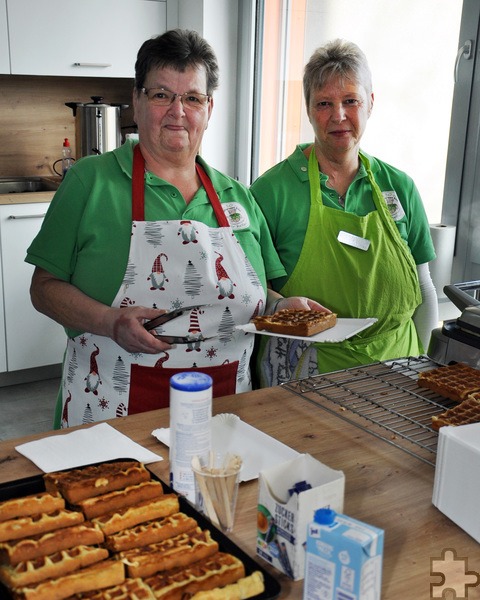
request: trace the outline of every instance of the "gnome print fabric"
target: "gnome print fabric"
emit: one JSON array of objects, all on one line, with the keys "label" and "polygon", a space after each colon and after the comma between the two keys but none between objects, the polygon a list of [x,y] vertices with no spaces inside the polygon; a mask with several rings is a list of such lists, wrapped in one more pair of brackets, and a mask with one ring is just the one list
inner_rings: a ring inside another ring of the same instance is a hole
[{"label": "gnome print fabric", "polygon": [[254,336],[236,329],[236,325],[248,323],[252,317],[264,313],[265,293],[260,281],[230,227],[210,228],[200,222],[186,221],[135,221],[132,225],[132,234],[129,258],[124,277],[112,306],[125,307],[138,305],[168,310],[191,306],[195,307],[155,331],[159,334],[188,337],[187,343],[176,345],[159,355],[140,355],[127,352],[109,338],[86,333],[68,341],[64,371],[62,427],[66,427],[128,414],[128,405],[131,364],[138,364],[159,368],[198,368],[239,361],[236,386],[237,393],[251,389],[249,361],[253,347]]}]

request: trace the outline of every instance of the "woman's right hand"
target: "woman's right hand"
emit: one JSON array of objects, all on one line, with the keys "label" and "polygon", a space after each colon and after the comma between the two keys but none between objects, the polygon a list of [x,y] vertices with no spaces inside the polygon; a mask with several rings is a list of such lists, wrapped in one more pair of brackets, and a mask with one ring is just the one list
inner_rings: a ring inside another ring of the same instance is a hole
[{"label": "woman's right hand", "polygon": [[138,352],[150,354],[155,354],[165,350],[171,348],[171,345],[156,338],[152,332],[147,331],[144,327],[145,322],[154,318],[165,312],[164,310],[152,309],[140,306],[116,308],[110,307],[104,316],[105,320],[105,324],[110,337],[123,348],[129,352]]}]

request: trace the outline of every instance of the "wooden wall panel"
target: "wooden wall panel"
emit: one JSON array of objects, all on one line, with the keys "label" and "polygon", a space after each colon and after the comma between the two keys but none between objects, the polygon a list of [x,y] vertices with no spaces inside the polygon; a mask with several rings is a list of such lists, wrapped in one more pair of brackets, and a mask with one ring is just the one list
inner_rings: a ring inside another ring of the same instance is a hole
[{"label": "wooden wall panel", "polygon": [[[64,102],[89,102],[92,95],[103,96],[105,104],[119,103],[130,104],[129,108],[122,111],[122,127],[133,126],[131,102],[133,80],[123,79],[14,76],[0,76],[0,176],[49,176],[54,174],[52,164],[61,157],[61,151],[64,138],[69,138],[74,153],[75,145],[75,123],[72,111]],[[136,130],[131,129],[122,129],[123,134]]]}]

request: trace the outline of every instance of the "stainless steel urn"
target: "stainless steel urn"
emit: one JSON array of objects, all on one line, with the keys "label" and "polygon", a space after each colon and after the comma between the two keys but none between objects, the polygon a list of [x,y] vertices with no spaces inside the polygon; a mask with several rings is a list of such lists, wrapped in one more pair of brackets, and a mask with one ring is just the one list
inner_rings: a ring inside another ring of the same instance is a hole
[{"label": "stainless steel urn", "polygon": [[65,104],[72,109],[75,120],[76,154],[75,158],[78,159],[84,156],[104,153],[120,146],[122,142],[121,137],[121,109],[129,107],[125,104],[107,104],[103,103],[103,97],[99,96],[91,96],[92,103],[68,102]]}]

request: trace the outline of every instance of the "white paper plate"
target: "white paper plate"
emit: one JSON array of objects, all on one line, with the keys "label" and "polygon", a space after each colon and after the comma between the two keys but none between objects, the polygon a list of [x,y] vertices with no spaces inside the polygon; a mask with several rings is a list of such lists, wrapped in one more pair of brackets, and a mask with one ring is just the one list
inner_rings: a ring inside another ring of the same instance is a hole
[{"label": "white paper plate", "polygon": [[251,333],[270,336],[287,338],[319,343],[324,342],[341,342],[352,337],[377,322],[378,318],[365,318],[361,319],[349,318],[338,318],[335,326],[327,330],[308,337],[287,335],[269,332],[264,330],[256,330],[254,323],[236,326],[236,329]]},{"label": "white paper plate", "polygon": [[[212,449],[221,449],[227,452],[239,454],[243,460],[243,465],[241,473],[241,481],[249,481],[257,478],[260,471],[277,465],[297,457],[300,453],[244,422],[237,415],[223,413],[212,417]],[[170,428],[163,428],[152,431],[152,435],[165,445],[170,446]]]}]

